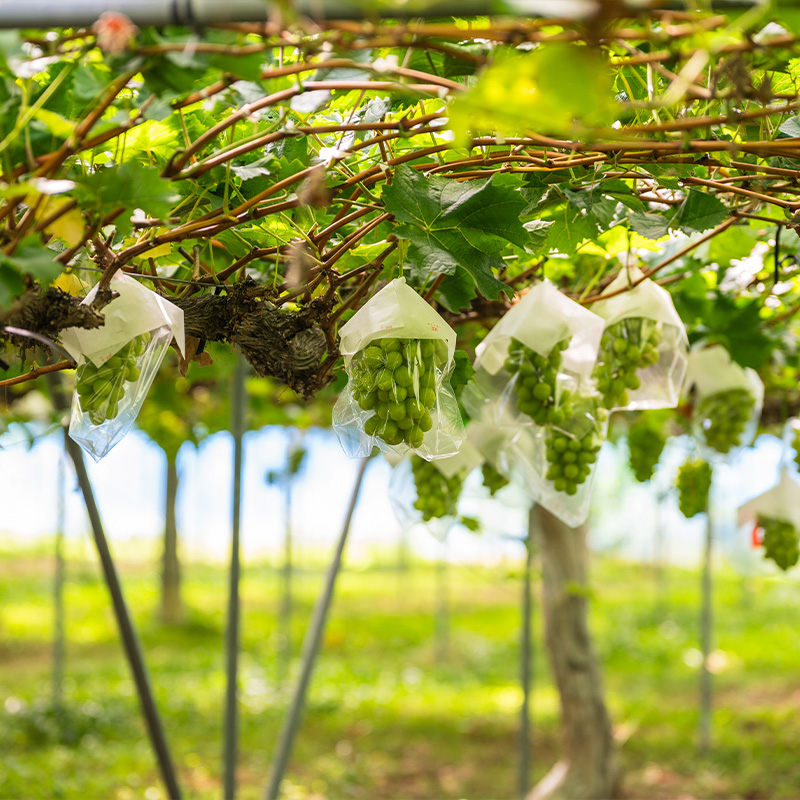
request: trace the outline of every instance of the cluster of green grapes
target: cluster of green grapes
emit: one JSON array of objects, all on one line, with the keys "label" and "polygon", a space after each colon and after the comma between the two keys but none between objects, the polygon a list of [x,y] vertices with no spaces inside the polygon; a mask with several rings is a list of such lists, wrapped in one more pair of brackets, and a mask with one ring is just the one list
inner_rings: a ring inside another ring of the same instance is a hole
[{"label": "cluster of green grapes", "polygon": [[119,412],[119,404],[125,393],[125,384],[138,380],[140,373],[136,360],[143,355],[150,337],[148,332],[133,339],[99,367],[88,361],[81,365],[77,371],[75,387],[81,410],[88,415],[93,425],[101,425],[105,420],[115,418]]},{"label": "cluster of green grapes", "polygon": [[603,332],[595,375],[597,382],[597,388],[602,396],[602,405],[607,409],[626,407],[629,401],[628,390],[636,390],[642,385],[637,370],[654,365],[659,359],[658,346],[662,337],[661,324],[651,319],[640,317],[630,317],[608,326]]},{"label": "cluster of green grapes", "polygon": [[463,476],[458,473],[449,478],[445,477],[434,464],[416,455],[412,455],[411,463],[417,494],[417,498],[414,503],[414,507],[421,512],[424,521],[446,516],[455,512],[463,484]]},{"label": "cluster of green grapes", "polygon": [[676,484],[679,491],[679,508],[684,517],[689,518],[706,511],[707,507],[712,478],[712,468],[707,462],[697,459],[690,458],[680,468],[677,475]]},{"label": "cluster of green grapes", "polygon": [[604,439],[603,425],[608,413],[590,401],[586,401],[591,409],[577,414],[562,428],[548,427],[545,439],[545,452],[548,465],[545,477],[552,482],[555,490],[571,496],[577,494],[578,486],[586,481],[597,458]]},{"label": "cluster of green grapes", "polygon": [[772,560],[784,571],[797,564],[800,559],[800,536],[792,523],[785,520],[765,515],[758,515],[758,525],[763,531],[763,537],[762,544],[765,550],[764,557]]},{"label": "cluster of green grapes", "polygon": [[750,420],[755,400],[752,394],[745,389],[730,389],[705,396],[698,405],[696,415],[702,426],[702,434],[706,445],[719,453],[726,454],[732,449],[740,445],[746,428]]},{"label": "cluster of green grapes", "polygon": [[569,345],[568,338],[557,343],[547,355],[540,355],[512,336],[504,366],[505,370],[517,378],[515,385],[518,409],[539,425],[552,424],[556,425],[563,424],[569,415],[565,407],[569,399],[569,393],[563,390],[560,398],[556,399],[557,379],[561,364],[561,354]]},{"label": "cluster of green grapes", "polygon": [[508,485],[509,480],[504,476],[491,464],[488,461],[483,463],[482,468],[483,484],[489,491],[491,496],[495,495],[497,491]]},{"label": "cluster of green grapes", "polygon": [[414,449],[421,445],[425,434],[432,426],[431,410],[436,402],[437,373],[447,362],[447,347],[443,340],[388,338],[374,340],[354,356],[350,366],[354,398],[363,410],[376,412],[365,423],[365,432],[370,436],[377,436],[390,445],[398,445],[404,442]]},{"label": "cluster of green grapes", "polygon": [[628,435],[629,457],[629,464],[637,481],[646,482],[652,478],[659,461],[666,442],[666,437],[662,431],[646,419],[641,419],[629,427]]}]

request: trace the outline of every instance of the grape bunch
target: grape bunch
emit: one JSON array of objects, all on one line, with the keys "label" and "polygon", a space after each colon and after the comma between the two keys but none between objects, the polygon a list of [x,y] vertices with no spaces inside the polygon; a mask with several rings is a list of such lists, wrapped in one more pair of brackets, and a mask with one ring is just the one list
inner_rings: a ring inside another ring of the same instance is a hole
[{"label": "grape bunch", "polygon": [[422,444],[425,433],[431,429],[433,423],[430,412],[436,402],[437,375],[447,360],[447,346],[443,340],[390,338],[386,337],[374,340],[354,356],[351,363],[351,377],[353,384],[353,397],[363,410],[376,412],[365,421],[364,431],[370,436],[377,436],[390,445],[398,445],[404,442],[414,449]]},{"label": "grape bunch", "polygon": [[723,454],[740,445],[747,426],[750,420],[755,400],[752,394],[744,389],[730,389],[705,396],[698,405],[696,415],[702,427],[702,434],[706,445],[717,452]]},{"label": "grape bunch", "polygon": [[504,366],[505,370],[516,378],[515,385],[518,409],[539,425],[552,424],[562,424],[568,415],[564,407],[569,399],[569,392],[563,391],[557,401],[556,395],[557,379],[561,364],[561,353],[569,346],[569,339],[564,339],[556,344],[548,355],[540,355],[512,336]]},{"label": "grape bunch", "polygon": [[629,427],[628,435],[629,457],[629,464],[636,480],[643,483],[651,479],[657,466],[666,442],[666,438],[662,431],[646,419],[640,419]]},{"label": "grape bunch", "polygon": [[566,425],[560,427],[548,426],[545,438],[545,455],[549,465],[545,475],[546,479],[552,482],[555,490],[571,496],[577,494],[578,486],[586,481],[597,458],[604,439],[604,424],[607,414],[606,410],[597,407],[594,401],[587,399],[572,410],[573,415]]},{"label": "grape bunch", "polygon": [[75,388],[81,410],[89,416],[92,424],[100,426],[105,420],[115,418],[119,412],[119,405],[126,391],[126,384],[138,380],[140,373],[137,361],[144,353],[150,337],[148,332],[133,339],[118,351],[101,366],[97,367],[88,360],[77,369]]},{"label": "grape bunch", "polygon": [[652,319],[641,317],[629,317],[605,328],[600,344],[597,366],[594,373],[597,380],[597,388],[602,396],[602,405],[608,410],[625,407],[629,404],[628,390],[637,390],[642,385],[637,370],[654,365],[659,359],[658,346],[662,337],[661,324]]},{"label": "grape bunch", "polygon": [[489,491],[491,496],[495,495],[497,491],[508,485],[509,480],[498,471],[493,465],[485,461],[482,467],[483,484]]},{"label": "grape bunch", "polygon": [[800,548],[798,531],[791,522],[781,519],[765,515],[758,515],[758,525],[763,531],[762,544],[765,550],[764,557],[772,560],[784,571],[797,564],[800,559]]},{"label": "grape bunch", "polygon": [[679,493],[679,509],[686,518],[692,517],[699,513],[705,512],[707,508],[712,476],[712,468],[707,462],[697,459],[689,458],[680,468],[677,475],[676,483]]},{"label": "grape bunch", "polygon": [[454,513],[456,508],[463,484],[464,476],[458,473],[449,478],[444,476],[432,462],[427,461],[419,456],[413,455],[411,459],[411,465],[418,498],[414,501],[414,508],[422,512],[423,521],[429,521],[433,518],[439,518]]}]

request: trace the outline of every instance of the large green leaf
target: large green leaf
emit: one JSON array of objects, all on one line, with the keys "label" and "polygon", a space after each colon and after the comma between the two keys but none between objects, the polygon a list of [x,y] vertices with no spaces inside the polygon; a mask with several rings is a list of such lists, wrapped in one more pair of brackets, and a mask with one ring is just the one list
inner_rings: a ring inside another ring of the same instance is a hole
[{"label": "large green leaf", "polygon": [[698,190],[690,189],[676,216],[675,220],[683,231],[688,233],[695,232],[703,232],[712,228],[721,223],[728,214],[728,207],[715,196]]},{"label": "large green leaf", "polygon": [[508,288],[496,278],[493,271],[505,267],[501,255],[508,242],[524,248],[531,238],[520,221],[520,214],[526,203],[519,193],[511,188],[493,186],[491,180],[461,183],[437,177],[427,178],[410,167],[402,166],[396,170],[392,183],[383,188],[383,197],[387,210],[393,213],[398,223],[395,233],[410,242],[409,254],[419,275],[425,279],[440,274],[455,275],[459,267],[471,276],[478,291],[487,298],[495,299]]}]

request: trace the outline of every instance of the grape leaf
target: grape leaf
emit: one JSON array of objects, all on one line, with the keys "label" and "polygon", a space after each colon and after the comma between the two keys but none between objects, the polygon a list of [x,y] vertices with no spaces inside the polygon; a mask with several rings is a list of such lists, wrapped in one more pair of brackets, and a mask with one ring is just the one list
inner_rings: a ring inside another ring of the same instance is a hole
[{"label": "grape leaf", "polygon": [[[396,170],[391,184],[384,187],[382,196],[387,209],[399,223],[394,233],[410,242],[409,253],[419,275],[426,279],[439,274],[455,275],[459,268],[468,272],[481,295],[495,300],[502,291],[510,290],[494,276],[493,269],[501,270],[505,266],[500,256],[508,241],[522,248],[530,242],[530,236],[518,219],[526,201],[513,189],[493,186],[491,180],[460,183],[437,177],[427,178],[404,164]],[[449,301],[456,301],[453,293]]]},{"label": "grape leaf", "polygon": [[645,213],[633,212],[628,217],[631,229],[635,232],[648,239],[657,240],[668,234],[669,222],[663,215],[652,213]]},{"label": "grape leaf", "polygon": [[728,210],[724,203],[714,196],[694,189],[690,189],[675,218],[682,231],[686,233],[697,232],[703,233],[721,223],[727,216]]}]

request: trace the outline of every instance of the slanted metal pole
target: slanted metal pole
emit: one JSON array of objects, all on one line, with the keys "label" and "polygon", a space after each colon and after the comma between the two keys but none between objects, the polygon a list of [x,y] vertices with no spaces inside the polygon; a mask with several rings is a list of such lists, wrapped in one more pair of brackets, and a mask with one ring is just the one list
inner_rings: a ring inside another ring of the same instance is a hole
[{"label": "slanted metal pole", "polygon": [[710,750],[711,730],[712,678],[708,665],[711,650],[712,628],[712,571],[713,522],[711,511],[711,499],[709,494],[708,506],[706,510],[706,531],[701,583],[701,642],[702,660],[700,676],[699,742],[699,749],[701,754],[705,754]]},{"label": "slanted metal pole", "polygon": [[54,707],[61,707],[63,703],[63,689],[65,654],[64,599],[64,590],[65,568],[63,546],[65,523],[65,496],[66,466],[65,461],[66,453],[62,450],[59,454],[57,476],[57,512],[55,544],[54,611],[53,659],[53,670],[52,703]]},{"label": "slanted metal pole", "polygon": [[277,800],[282,780],[290,759],[296,734],[299,726],[311,677],[313,672],[332,600],[337,576],[339,572],[346,542],[368,460],[364,458],[359,468],[348,508],[333,559],[329,567],[323,592],[318,599],[303,645],[301,670],[291,703],[286,715],[276,748],[270,779],[264,797],[268,800]]},{"label": "slanted metal pole", "polygon": [[240,604],[239,593],[240,571],[240,527],[242,452],[244,428],[245,404],[244,386],[246,367],[245,359],[238,353],[231,395],[231,431],[234,439],[232,533],[226,642],[226,686],[224,722],[223,769],[223,800],[234,800],[236,792],[236,770],[238,739],[238,663],[240,628]]},{"label": "slanted metal pole", "polygon": [[518,735],[518,767],[517,796],[522,800],[526,798],[531,787],[530,780],[531,758],[531,736],[530,713],[532,641],[532,596],[531,585],[534,544],[532,539],[535,528],[535,506],[532,506],[529,515],[529,526],[528,535],[525,540],[526,554],[523,578],[520,650],[520,680],[522,692],[522,701],[520,709],[520,721]]},{"label": "slanted metal pole", "polygon": [[65,432],[66,447],[75,467],[78,483],[83,495],[106,582],[108,587],[126,655],[132,671],[150,740],[157,757],[161,773],[170,800],[180,800],[181,792],[162,725],[156,706],[140,647],[124,598],[116,569],[108,545],[80,447]]}]

